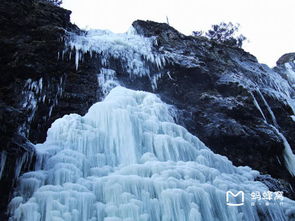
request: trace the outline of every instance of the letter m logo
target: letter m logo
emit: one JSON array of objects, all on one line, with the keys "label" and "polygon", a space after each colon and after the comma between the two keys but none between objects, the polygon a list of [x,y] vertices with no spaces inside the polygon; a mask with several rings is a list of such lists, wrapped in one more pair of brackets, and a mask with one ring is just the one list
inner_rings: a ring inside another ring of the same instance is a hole
[{"label": "letter m logo", "polygon": [[228,206],[240,206],[244,205],[244,192],[242,191],[240,191],[235,194],[233,192],[229,191],[227,191],[226,194],[226,202]]}]

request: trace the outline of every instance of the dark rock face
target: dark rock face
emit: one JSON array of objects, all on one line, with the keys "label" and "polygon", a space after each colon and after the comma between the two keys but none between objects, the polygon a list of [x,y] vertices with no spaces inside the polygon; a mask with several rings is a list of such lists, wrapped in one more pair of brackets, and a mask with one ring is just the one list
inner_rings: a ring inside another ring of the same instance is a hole
[{"label": "dark rock face", "polygon": [[286,63],[293,62],[295,59],[295,54],[294,52],[292,53],[287,53],[281,56],[276,63],[278,65],[276,66],[284,65]]},{"label": "dark rock face", "polygon": [[[215,43],[206,39],[183,35],[168,25],[147,21],[136,21],[132,24],[138,34],[148,37],[155,36],[154,52],[166,56],[167,64],[162,68],[147,62],[151,75],[159,75],[157,87],[153,89],[147,76],[130,78],[120,58],[115,58],[109,62],[107,67],[116,71],[118,81],[129,88],[156,92],[166,102],[175,106],[178,114],[176,120],[200,139],[215,152],[227,156],[236,166],[247,165],[265,174],[270,174],[273,178],[266,175],[257,178],[274,190],[283,188],[288,196],[294,198],[294,194],[287,185],[291,184],[295,190],[294,179],[285,167],[283,155],[284,147],[282,138],[278,132],[284,135],[294,151],[295,139],[295,124],[292,118],[294,114],[285,99],[295,97],[292,80],[286,73],[291,70],[295,70],[295,64],[281,64],[273,70],[266,66],[258,63],[255,57],[241,49]],[[16,178],[24,171],[33,170],[34,150],[32,143],[44,142],[47,130],[53,121],[65,114],[76,113],[83,115],[94,102],[101,99],[101,93],[97,80],[97,74],[103,66],[100,58],[86,54],[77,71],[64,45],[68,31],[79,32],[78,28],[70,23],[69,18],[70,12],[48,3],[29,0],[15,2],[4,0],[0,7],[0,24],[3,28],[0,32],[0,80],[0,118],[1,122],[0,133],[1,143],[0,150],[1,163],[5,158],[5,164],[0,183],[0,187],[3,192],[0,202],[0,220],[6,220],[5,212]],[[275,91],[288,91],[287,95],[281,92],[277,95]]]},{"label": "dark rock face", "polygon": [[97,99],[97,86],[96,67],[89,62],[81,67],[78,73],[72,61],[68,61],[68,55],[62,60],[62,53],[64,49],[64,40],[67,31],[80,31],[77,27],[70,23],[70,11],[55,6],[44,1],[21,0],[17,1],[3,0],[0,5],[0,81],[0,119],[1,123],[0,132],[0,153],[1,161],[4,165],[0,182],[1,195],[0,204],[0,220],[6,220],[5,212],[17,178],[22,172],[33,169],[34,149],[31,143],[36,143],[44,141],[48,129],[53,121],[65,114],[76,112],[84,115],[88,109]]},{"label": "dark rock face", "polygon": [[[266,174],[270,174],[274,177],[286,180],[295,188],[294,179],[285,167],[283,156],[284,147],[282,139],[273,126],[277,127],[285,136],[294,152],[295,138],[295,125],[291,118],[294,113],[289,105],[285,103],[285,98],[280,99],[275,93],[281,89],[276,84],[284,84],[293,98],[295,92],[281,77],[286,70],[275,71],[264,65],[258,63],[256,58],[241,49],[215,43],[202,38],[196,38],[183,35],[167,25],[152,22],[134,21],[133,26],[139,34],[146,36],[157,36],[157,44],[154,49],[160,53],[174,52],[170,64],[165,66],[162,72],[169,72],[171,76],[165,75],[158,81],[158,86],[156,91],[162,99],[178,108],[180,113],[178,119],[190,132],[196,135],[215,152],[226,156],[236,165],[247,165]],[[134,80],[125,82],[128,87],[141,89],[142,85]],[[294,194],[289,190],[289,196],[294,198]],[[258,109],[255,101],[260,105]],[[193,61],[190,57],[196,58]]]}]

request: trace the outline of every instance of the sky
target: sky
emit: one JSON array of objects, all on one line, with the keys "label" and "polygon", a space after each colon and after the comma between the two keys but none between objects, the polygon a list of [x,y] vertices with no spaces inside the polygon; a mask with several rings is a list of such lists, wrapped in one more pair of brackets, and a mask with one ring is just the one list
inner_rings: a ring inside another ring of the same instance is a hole
[{"label": "sky", "polygon": [[195,30],[208,30],[212,24],[217,24],[221,22],[231,22],[240,24],[240,33],[247,37],[248,41],[243,46],[244,49],[257,57],[259,62],[267,64],[272,67],[281,55],[290,52],[295,52],[295,19],[294,15],[295,5],[295,0],[103,0],[63,0],[62,8],[63,7],[72,11],[71,21],[83,29],[107,29],[117,33],[121,33],[126,32],[133,22],[138,19],[145,20],[150,20],[158,22],[166,22],[168,17],[169,24],[184,34],[189,35]]}]

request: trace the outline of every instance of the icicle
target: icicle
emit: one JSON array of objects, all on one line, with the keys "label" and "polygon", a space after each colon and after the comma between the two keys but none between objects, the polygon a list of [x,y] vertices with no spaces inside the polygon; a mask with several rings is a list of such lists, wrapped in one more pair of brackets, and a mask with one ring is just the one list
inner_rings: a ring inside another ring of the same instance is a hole
[{"label": "icicle", "polygon": [[51,116],[54,105],[55,104],[51,105],[49,109],[48,118],[52,117]]},{"label": "icicle", "polygon": [[269,105],[265,99],[263,95],[260,91],[261,90],[257,90],[257,91],[261,97],[263,101],[267,108],[267,109],[271,116],[274,126],[278,128],[279,127],[275,116]]},{"label": "icicle", "polygon": [[116,77],[116,73],[114,70],[110,69],[101,68],[100,72],[97,77],[98,77],[98,84],[102,91],[104,97],[115,87],[119,85],[119,84]]},{"label": "icicle", "polygon": [[[276,120],[275,116],[267,102],[261,92],[258,90],[257,92],[259,93],[271,116],[274,125],[268,124],[270,126],[274,129],[277,134],[282,139],[284,147],[284,151],[283,155],[285,162],[286,167],[292,176],[295,176],[295,156],[293,153],[289,143],[288,142],[284,135],[279,131],[279,127]],[[252,98],[253,96],[254,103],[258,110],[259,110],[265,121],[266,123],[267,121],[259,105],[252,92],[251,91]],[[280,164],[280,162],[279,158],[277,158],[279,162]]]},{"label": "icicle", "polygon": [[97,54],[102,55],[101,62],[104,68],[108,68],[109,60],[113,58],[119,58],[125,62],[126,62],[127,71],[130,76],[134,75],[141,76],[150,75],[150,70],[146,65],[150,63],[154,64],[157,69],[162,69],[166,62],[165,56],[163,54],[159,54],[153,51],[153,47],[154,37],[148,38],[143,37],[134,33],[131,28],[127,33],[121,34],[116,34],[109,31],[103,30],[92,30],[88,31],[85,35],[77,35],[69,32],[70,39],[67,45],[72,50],[76,52],[75,65],[77,70],[79,66],[79,62],[83,60],[83,55],[89,52],[91,58],[93,53]]},{"label": "icicle", "polygon": [[43,87],[43,80],[42,76],[39,80],[39,82],[38,86],[40,91],[42,91]]},{"label": "icicle", "polygon": [[80,55],[80,51],[78,50],[76,50],[75,55],[75,65],[77,71],[79,67]]},{"label": "icicle", "polygon": [[31,164],[33,155],[31,152],[27,152],[25,153],[24,153],[22,157],[18,158],[15,165],[15,173],[14,171],[15,179],[17,179],[18,178],[24,165],[28,165]]},{"label": "icicle", "polygon": [[158,73],[154,74],[151,78],[151,85],[154,92],[157,88],[158,86],[157,83],[158,85],[158,80],[162,77],[162,73]]},{"label": "icicle", "polygon": [[170,71],[168,71],[167,74],[170,80],[175,80],[171,77],[170,72]]},{"label": "icicle", "polygon": [[266,118],[263,112],[256,99],[253,93],[253,92],[250,91],[250,93],[253,99],[254,104],[261,114],[262,116],[265,121],[266,122],[267,122]]},{"label": "icicle", "polygon": [[7,153],[6,151],[2,151],[0,155],[0,181],[3,175],[3,170],[4,172],[7,157]]},{"label": "icicle", "polygon": [[295,155],[293,153],[289,143],[288,142],[284,135],[275,127],[271,125],[270,125],[280,137],[282,139],[284,147],[284,154],[283,154],[285,162],[286,167],[291,175],[294,176],[295,176]]}]

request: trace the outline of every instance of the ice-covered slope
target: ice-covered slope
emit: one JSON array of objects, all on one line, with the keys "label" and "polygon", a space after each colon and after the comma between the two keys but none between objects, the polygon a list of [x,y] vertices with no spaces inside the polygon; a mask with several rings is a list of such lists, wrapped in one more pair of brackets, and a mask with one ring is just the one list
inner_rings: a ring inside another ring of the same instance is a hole
[{"label": "ice-covered slope", "polygon": [[[288,140],[282,132],[283,128],[277,122],[276,115],[267,101],[269,98],[277,100],[283,104],[290,107],[294,116],[295,107],[294,90],[287,80],[282,77],[279,73],[272,70],[265,65],[255,63],[245,55],[246,59],[235,54],[237,49],[227,48],[229,58],[235,67],[228,66],[232,63],[221,64],[227,59],[220,58],[217,65],[227,65],[228,67],[220,73],[220,70],[208,71],[209,68],[215,68],[215,64],[208,65],[202,59],[210,57],[215,53],[204,55],[204,53],[208,53],[205,49],[204,45],[208,47],[204,42],[193,42],[200,39],[191,39],[182,35],[172,28],[166,25],[162,25],[161,29],[162,33],[157,30],[157,24],[151,23],[155,27],[149,28],[141,33],[141,27],[145,28],[150,23],[145,23],[141,26],[135,25],[126,33],[120,34],[116,34],[109,31],[97,30],[91,30],[80,35],[70,33],[68,42],[69,48],[73,50],[69,55],[70,59],[75,52],[75,64],[77,69],[84,55],[96,56],[101,65],[99,79],[99,85],[102,89],[103,95],[106,86],[104,76],[108,78],[106,74],[111,75],[112,79],[116,78],[117,82],[109,81],[112,86],[116,85],[122,76],[128,75],[127,79],[136,79],[140,81],[143,79],[147,79],[146,85],[142,85],[136,88],[147,90],[158,91],[163,93],[163,88],[158,87],[158,82],[164,79],[164,88],[172,83],[171,88],[172,90],[168,96],[173,97],[173,88],[183,80],[175,80],[173,71],[181,66],[185,68],[181,73],[183,78],[192,78],[191,76],[187,77],[185,72],[195,70],[194,76],[203,75],[203,72],[208,72],[206,79],[198,79],[199,83],[206,85],[206,82],[215,78],[215,88],[224,87],[230,88],[234,86],[236,88],[229,92],[230,94],[235,93],[243,88],[248,95],[244,93],[241,101],[236,102],[235,106],[246,106],[247,95],[253,100],[252,102],[260,113],[263,118],[263,126],[266,127],[274,133],[275,139],[281,139],[284,149],[282,154],[278,153],[283,157],[279,161],[283,160],[288,171],[293,177],[295,173],[295,158]],[[218,95],[215,91],[212,93],[206,89],[205,93],[201,94],[200,100],[208,99],[215,100],[220,100],[221,105],[233,109],[232,100],[236,101],[237,95],[233,96],[228,96],[228,91],[225,95]],[[237,131],[242,130],[241,137],[249,136],[249,129],[245,130],[242,125],[235,119],[230,122],[223,123],[227,128],[231,123],[235,127],[243,127]],[[198,92],[193,91],[190,95],[189,99],[198,96]],[[127,86],[134,88],[138,84],[136,80]],[[288,73],[292,73],[292,67],[286,66]],[[211,128],[222,123],[218,122],[213,122]],[[159,37],[147,31],[153,31],[159,33]],[[199,102],[193,105],[199,108],[203,105]],[[220,122],[227,117],[218,116]],[[264,133],[269,134],[269,132],[262,129]],[[210,132],[206,132],[205,136],[209,136]],[[210,120],[215,119],[209,116]],[[277,147],[273,152],[278,151]],[[196,135],[200,132],[196,130]],[[181,86],[190,88],[186,85]],[[205,129],[201,127],[200,131]],[[196,86],[197,90],[200,86]],[[215,148],[214,144],[211,148]],[[192,104],[187,104],[188,107]]]},{"label": "ice-covered slope", "polygon": [[[19,181],[17,195],[12,201],[10,205],[12,215],[11,220],[32,221],[46,220],[55,221],[87,221],[103,220],[112,221],[126,220],[131,221],[148,220],[153,221],[218,220],[222,221],[231,220],[247,220],[251,221],[260,219],[280,221],[295,215],[293,210],[295,203],[285,198],[280,206],[281,200],[271,200],[269,207],[264,204],[253,206],[250,194],[257,191],[264,192],[269,191],[262,183],[253,181],[258,172],[252,170],[248,167],[234,167],[230,161],[225,157],[215,154],[209,149],[196,137],[192,135],[184,128],[174,123],[173,116],[173,108],[165,104],[155,95],[147,92],[130,90],[120,86],[111,90],[105,101],[94,104],[84,117],[73,113],[55,121],[50,129],[45,143],[36,145],[38,156],[36,166],[36,171],[23,174]],[[226,193],[229,189],[233,194],[243,190],[245,194],[245,204],[240,207],[233,207],[226,205]]]}]

